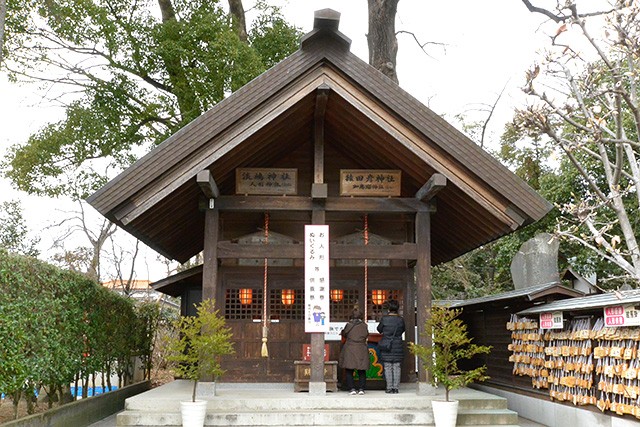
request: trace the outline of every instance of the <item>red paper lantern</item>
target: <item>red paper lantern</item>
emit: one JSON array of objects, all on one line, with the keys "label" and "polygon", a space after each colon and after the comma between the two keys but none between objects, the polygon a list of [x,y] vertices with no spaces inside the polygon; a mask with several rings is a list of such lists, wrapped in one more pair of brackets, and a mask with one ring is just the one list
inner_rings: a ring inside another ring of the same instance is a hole
[{"label": "red paper lantern", "polygon": [[240,303],[244,305],[248,305],[252,303],[252,296],[253,290],[251,289],[240,289],[239,295]]},{"label": "red paper lantern", "polygon": [[333,289],[330,291],[331,299],[333,302],[337,302],[342,300],[344,296],[344,291],[341,289]]},{"label": "red paper lantern", "polygon": [[283,289],[282,292],[282,303],[285,305],[292,305],[295,301],[295,290],[291,289]]},{"label": "red paper lantern", "polygon": [[374,304],[379,305],[383,304],[386,300],[387,298],[387,294],[386,290],[372,290],[372,300]]}]

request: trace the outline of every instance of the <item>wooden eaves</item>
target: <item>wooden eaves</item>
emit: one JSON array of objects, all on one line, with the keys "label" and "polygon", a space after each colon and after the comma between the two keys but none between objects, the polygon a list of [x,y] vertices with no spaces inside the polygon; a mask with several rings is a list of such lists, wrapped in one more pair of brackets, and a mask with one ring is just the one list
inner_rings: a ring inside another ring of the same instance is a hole
[{"label": "wooden eaves", "polygon": [[[357,212],[405,212],[409,214],[432,208],[418,196],[434,188],[424,188],[434,175],[446,182],[447,188],[438,194],[438,214],[432,216],[432,258],[434,264],[451,259],[471,249],[538,220],[551,209],[551,205],[491,156],[393,82],[349,52],[349,39],[332,27],[315,29],[303,39],[300,50],[249,83],[186,126],[88,198],[88,202],[104,215],[164,255],[183,262],[202,250],[203,216],[197,207],[204,187],[216,192],[217,209],[276,209],[309,210],[314,204],[310,192],[287,198],[241,197],[233,196],[233,170],[254,164],[269,165],[312,138],[318,99],[322,102],[325,138],[335,150],[364,166],[403,170],[402,198],[363,200],[348,205],[338,197],[326,197],[326,211],[348,209]],[[195,178],[205,170],[211,171],[209,177]],[[319,89],[329,97],[323,100],[317,97]]]}]

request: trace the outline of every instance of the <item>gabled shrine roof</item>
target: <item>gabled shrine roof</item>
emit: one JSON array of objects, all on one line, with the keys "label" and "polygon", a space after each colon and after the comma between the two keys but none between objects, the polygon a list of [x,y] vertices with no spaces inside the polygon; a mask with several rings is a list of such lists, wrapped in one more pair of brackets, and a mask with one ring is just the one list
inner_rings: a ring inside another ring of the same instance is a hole
[{"label": "gabled shrine roof", "polygon": [[[412,197],[435,172],[447,177],[448,185],[437,196],[437,213],[432,215],[432,262],[436,264],[452,259],[474,248],[542,218],[553,207],[525,183],[472,141],[393,82],[349,51],[350,40],[337,30],[337,23],[331,12],[321,11],[319,25],[304,37],[299,50],[216,105],[173,135],[87,199],[99,212],[162,254],[182,262],[202,250],[204,215],[197,207],[201,193],[195,179],[198,172],[208,168],[223,195],[234,195],[234,170],[239,167],[292,167],[282,163],[282,159],[296,152],[306,152],[306,144],[311,146],[317,88],[329,88],[325,119],[325,138],[328,148],[363,169],[402,169],[402,197]],[[309,196],[309,188],[299,191],[300,196]],[[330,193],[336,183],[328,181]]]}]

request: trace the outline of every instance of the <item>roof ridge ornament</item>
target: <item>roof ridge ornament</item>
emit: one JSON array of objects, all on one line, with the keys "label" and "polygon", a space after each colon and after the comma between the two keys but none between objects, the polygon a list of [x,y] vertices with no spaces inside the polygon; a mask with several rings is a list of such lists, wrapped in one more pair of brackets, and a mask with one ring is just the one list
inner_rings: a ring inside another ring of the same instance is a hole
[{"label": "roof ridge ornament", "polygon": [[341,13],[329,8],[314,11],[314,26],[313,30],[303,36],[300,43],[301,49],[303,49],[311,42],[324,36],[330,35],[332,40],[336,40],[344,47],[349,50],[351,42],[349,38],[338,30]]},{"label": "roof ridge ornament", "polygon": [[338,31],[341,13],[329,8],[325,8],[314,12],[314,29],[325,29],[333,31]]}]

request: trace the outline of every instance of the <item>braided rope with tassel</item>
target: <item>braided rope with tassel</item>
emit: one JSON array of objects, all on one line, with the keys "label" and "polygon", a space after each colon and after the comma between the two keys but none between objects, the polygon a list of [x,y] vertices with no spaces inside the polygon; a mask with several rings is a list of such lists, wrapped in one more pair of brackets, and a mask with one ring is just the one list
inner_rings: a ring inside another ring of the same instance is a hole
[{"label": "braided rope with tassel", "polygon": [[[268,297],[267,290],[268,268],[268,258],[264,258],[264,273],[263,296],[263,316],[262,339],[261,356],[267,358],[269,357],[268,349],[267,344],[268,338],[267,315],[267,307]],[[268,245],[269,227],[269,214],[265,214],[265,244]]]},{"label": "braided rope with tassel", "polygon": [[[368,261],[366,258],[364,261],[364,294],[365,298],[364,311],[364,318],[365,324],[367,321],[368,303],[367,299],[368,293]],[[364,219],[364,235],[365,245],[369,245],[369,239],[368,218],[368,214],[365,214]]]}]

